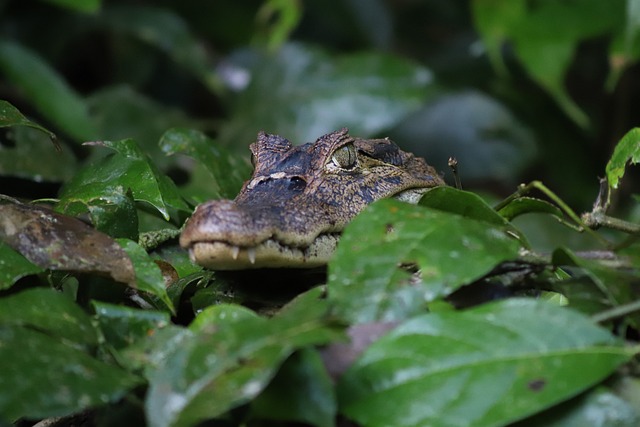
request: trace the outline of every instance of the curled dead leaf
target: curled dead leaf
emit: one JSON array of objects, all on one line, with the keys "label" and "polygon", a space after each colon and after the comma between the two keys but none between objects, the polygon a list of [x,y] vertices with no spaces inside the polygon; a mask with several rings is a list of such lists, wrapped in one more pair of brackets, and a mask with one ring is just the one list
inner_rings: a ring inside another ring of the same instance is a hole
[{"label": "curled dead leaf", "polygon": [[0,239],[33,263],[43,268],[106,275],[119,282],[135,285],[135,275],[132,262],[117,242],[107,235],[94,229],[76,218],[57,213],[47,208],[19,203],[0,203]]}]

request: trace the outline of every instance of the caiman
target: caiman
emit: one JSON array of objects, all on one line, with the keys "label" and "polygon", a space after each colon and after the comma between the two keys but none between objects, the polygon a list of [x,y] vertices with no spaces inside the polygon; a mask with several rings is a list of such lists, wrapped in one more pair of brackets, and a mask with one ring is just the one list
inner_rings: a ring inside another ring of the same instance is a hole
[{"label": "caiman", "polygon": [[411,203],[417,203],[427,189],[444,184],[442,178],[422,159],[401,150],[389,139],[362,139],[349,136],[347,128],[320,137],[313,143],[295,146],[282,136],[259,133],[257,141],[250,146],[254,168],[253,176],[245,183],[235,200],[212,200],[199,205],[187,223],[180,237],[180,245],[188,249],[193,261],[207,268],[218,270],[238,270],[260,268],[309,268],[321,266],[328,262],[336,247],[344,226],[369,204],[379,199],[392,197]]}]

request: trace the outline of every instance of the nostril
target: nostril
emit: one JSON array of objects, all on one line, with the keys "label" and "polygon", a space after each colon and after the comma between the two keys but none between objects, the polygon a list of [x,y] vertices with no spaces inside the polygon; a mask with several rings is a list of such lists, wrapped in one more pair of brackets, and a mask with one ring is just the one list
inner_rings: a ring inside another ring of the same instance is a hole
[{"label": "nostril", "polygon": [[289,184],[288,189],[292,191],[301,191],[305,189],[306,185],[306,181],[303,179],[299,177],[291,177],[289,181]]}]

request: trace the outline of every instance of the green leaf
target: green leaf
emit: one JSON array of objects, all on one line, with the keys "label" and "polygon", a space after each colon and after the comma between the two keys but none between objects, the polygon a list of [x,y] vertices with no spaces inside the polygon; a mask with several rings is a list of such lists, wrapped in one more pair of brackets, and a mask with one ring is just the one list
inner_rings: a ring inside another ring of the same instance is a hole
[{"label": "green leaf", "polygon": [[157,427],[168,426],[189,426],[206,419],[217,417],[229,410],[252,399],[262,391],[282,362],[297,348],[325,343],[337,336],[324,326],[321,319],[314,314],[302,319],[293,315],[284,315],[268,320],[247,312],[245,308],[229,305],[217,305],[205,309],[205,320],[199,322],[195,328],[176,337],[179,342],[172,342],[172,348],[154,365],[148,365],[149,389],[146,402],[146,413],[150,424]]},{"label": "green leaf", "polygon": [[23,277],[39,273],[44,270],[32,263],[19,253],[6,244],[0,241],[0,290],[7,289],[11,287],[16,282]]},{"label": "green leaf", "polygon": [[83,99],[41,58],[33,52],[18,44],[5,40],[0,40],[0,70],[11,83],[22,90],[28,99],[39,111],[46,118],[77,141],[85,141],[96,137],[96,132]]},{"label": "green leaf", "polygon": [[408,321],[370,346],[342,378],[338,386],[339,403],[344,414],[358,423],[369,426],[405,425],[456,426],[501,426],[539,411],[577,394],[607,377],[620,365],[631,358],[632,350],[625,348],[624,343],[593,324],[586,318],[570,310],[534,300],[515,299],[489,304],[467,311],[423,315]]},{"label": "green leaf", "polygon": [[159,266],[150,257],[145,250],[136,243],[127,239],[117,239],[117,241],[122,247],[129,257],[134,267],[136,278],[136,287],[140,290],[151,294],[157,297],[173,312],[174,310],[173,304],[167,294],[163,276]]},{"label": "green leaf", "polygon": [[[10,176],[26,178],[36,182],[48,181],[57,182],[62,182],[70,180],[77,168],[77,162],[72,151],[68,149],[62,149],[65,145],[60,146],[61,150],[55,149],[56,145],[52,144],[50,138],[40,131],[30,127],[18,127],[5,134],[5,142],[13,142],[13,147],[0,143],[0,174]],[[44,162],[43,159],[47,159],[51,161]]]},{"label": "green leaf", "polygon": [[443,186],[432,189],[425,193],[418,204],[443,211],[457,214],[469,218],[490,223],[496,225],[508,225],[507,221],[481,198],[476,194],[471,192],[459,190],[452,187]]},{"label": "green leaf", "polygon": [[321,427],[329,427],[334,426],[337,407],[333,384],[327,373],[321,358],[317,351],[313,349],[303,349],[290,357],[283,365],[278,373],[269,385],[254,401],[251,406],[252,418],[264,419],[296,421]]},{"label": "green leaf", "polygon": [[244,181],[249,178],[251,171],[249,165],[238,157],[232,155],[224,148],[201,132],[191,129],[174,128],[168,131],[161,137],[160,144],[162,151],[169,155],[180,153],[188,155],[200,162],[210,174],[211,180],[208,184],[210,194],[208,198],[234,198],[242,187]]},{"label": "green leaf", "polygon": [[18,109],[8,102],[0,99],[0,127],[21,126],[27,126],[41,131],[48,135],[52,140],[56,138],[55,134],[42,126],[26,118]]},{"label": "green leaf", "polygon": [[97,12],[101,5],[101,0],[45,0],[48,2],[63,7],[73,10],[81,12]]},{"label": "green leaf", "polygon": [[133,344],[152,335],[159,329],[164,327],[170,323],[170,315],[166,312],[138,309],[96,301],[92,301],[92,305],[94,309],[99,326],[105,338],[110,345],[117,349],[123,348]]},{"label": "green leaf", "polygon": [[104,192],[104,183],[92,183],[79,187],[76,191],[64,193],[55,209],[73,217],[88,211],[90,215],[92,224],[96,229],[114,237],[122,237],[137,240],[138,236],[138,217],[136,207],[131,192],[127,192],[122,186],[109,187],[108,191]]},{"label": "green leaf", "polygon": [[[485,275],[502,261],[517,259],[520,244],[507,233],[507,228],[456,215],[391,200],[383,200],[370,206],[347,226],[332,260],[329,265],[329,297],[334,303],[340,315],[354,323],[403,319],[424,309],[427,302],[446,295],[459,287]],[[412,277],[402,266],[413,264],[422,273]]]},{"label": "green leaf", "polygon": [[79,344],[92,346],[98,344],[98,338],[89,316],[76,304],[66,296],[49,288],[34,288],[0,299],[0,325],[15,325],[31,327],[55,337],[61,338]]},{"label": "green leaf", "polygon": [[347,126],[353,135],[368,136],[391,127],[422,104],[432,83],[432,74],[426,69],[401,58],[381,53],[359,53],[336,57],[330,56],[327,52],[298,44],[284,45],[275,55],[266,55],[258,58],[251,70],[251,82],[248,88],[241,93],[235,104],[231,119],[221,128],[219,140],[227,145],[243,144],[254,140],[258,131],[262,130],[282,135],[296,144],[312,141],[323,134]]},{"label": "green leaf", "polygon": [[553,0],[544,0],[533,3],[523,0],[502,0],[489,2],[477,0],[473,2],[473,13],[475,24],[490,52],[489,56],[502,72],[507,71],[500,58],[502,46],[506,41],[510,41],[515,53],[533,79],[553,96],[556,101],[575,122],[584,127],[588,125],[588,118],[567,93],[564,82],[578,45],[581,41],[611,32],[624,27],[625,5],[624,0],[614,0],[605,3],[598,0],[581,0],[578,8],[574,2],[560,2]]},{"label": "green leaf", "polygon": [[178,14],[170,10],[151,6],[129,5],[120,5],[106,8],[101,16],[102,20],[111,31],[132,35],[166,53],[175,62],[194,74],[210,89],[215,90],[220,86],[210,61],[200,41],[193,36],[189,29],[186,21]]},{"label": "green leaf", "polygon": [[556,206],[544,200],[528,197],[521,197],[513,200],[497,212],[508,221],[510,221],[521,215],[532,213],[543,213],[552,215],[560,219],[564,218],[562,211]]},{"label": "green leaf", "polygon": [[606,175],[610,188],[617,188],[620,180],[624,175],[627,163],[636,164],[640,161],[640,128],[635,128],[627,132],[617,144],[611,157],[606,166]]},{"label": "green leaf", "polygon": [[0,375],[2,386],[0,390],[0,416],[15,420],[22,417],[34,419],[68,415],[92,407],[116,401],[139,382],[138,378],[115,366],[104,363],[75,348],[66,345],[55,339],[37,331],[12,325],[0,326]]},{"label": "green leaf", "polygon": [[186,211],[190,210],[181,197],[174,183],[165,175],[160,172],[139,149],[133,140],[127,140],[94,142],[90,144],[103,146],[113,149],[116,153],[105,157],[81,169],[69,183],[65,185],[61,192],[61,198],[66,202],[74,200],[76,192],[84,200],[104,198],[113,193],[120,187],[131,191],[135,200],[147,203],[155,208],[168,221],[170,217],[169,212],[170,208]]},{"label": "green leaf", "polygon": [[593,391],[550,409],[513,425],[513,427],[636,427],[640,424],[640,414],[637,408],[617,395],[602,386]]}]

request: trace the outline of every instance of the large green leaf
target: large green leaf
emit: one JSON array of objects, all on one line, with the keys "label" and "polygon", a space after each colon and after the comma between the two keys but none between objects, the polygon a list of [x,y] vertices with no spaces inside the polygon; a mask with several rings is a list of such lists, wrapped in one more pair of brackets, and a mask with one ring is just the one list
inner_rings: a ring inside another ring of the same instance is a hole
[{"label": "large green leaf", "polygon": [[18,280],[23,277],[42,272],[42,268],[37,266],[29,261],[22,255],[3,242],[0,241],[0,289],[6,289],[12,286]]},{"label": "large green leaf", "polygon": [[165,344],[173,346],[154,364],[146,364],[150,384],[146,404],[146,413],[151,426],[191,426],[202,420],[216,417],[237,406],[250,400],[262,391],[279,366],[296,348],[328,342],[337,336],[321,323],[327,308],[321,304],[319,309],[310,306],[301,317],[299,310],[292,310],[269,320],[257,316],[244,308],[230,305],[217,305],[206,309],[199,315],[205,318],[189,331],[167,337],[173,342]]},{"label": "large green leaf", "polygon": [[[517,240],[509,236],[505,227],[452,214],[390,200],[382,200],[371,205],[346,228],[329,268],[329,297],[333,300],[340,315],[354,323],[403,319],[424,309],[426,302],[444,296],[459,287],[483,276],[501,262],[517,258],[520,245]],[[402,267],[413,263],[420,273],[412,276]]]},{"label": "large green leaf", "polygon": [[139,379],[118,367],[104,363],[73,347],[64,344],[56,339],[34,330],[13,325],[2,324],[0,330],[0,415],[9,419],[24,417],[34,419],[72,414],[87,408],[113,402],[120,398],[131,388],[139,383]]},{"label": "large green leaf", "polygon": [[134,141],[128,139],[117,141],[105,141],[92,143],[92,145],[105,146],[117,152],[98,160],[79,171],[69,183],[65,185],[61,192],[61,203],[69,203],[82,199],[88,206],[92,200],[99,200],[113,193],[117,187],[122,187],[125,191],[130,189],[135,200],[147,203],[160,212],[165,219],[169,220],[169,208],[185,211],[189,211],[188,207],[181,197],[174,183],[165,175],[158,171],[154,164],[139,149]]},{"label": "large green leaf", "polygon": [[570,310],[534,300],[515,299],[489,304],[467,311],[424,315],[408,321],[372,345],[343,377],[338,387],[339,401],[343,413],[363,425],[374,426],[502,426],[571,397],[603,379],[632,356],[632,351],[606,331],[594,325],[586,318]]},{"label": "large green leaf", "polygon": [[610,188],[617,188],[620,180],[624,175],[627,163],[635,164],[640,162],[640,128],[633,128],[623,136],[616,146],[612,155],[606,166],[606,175]]},{"label": "large green leaf", "polygon": [[624,27],[625,0],[615,0],[604,2],[597,0],[582,0],[578,2],[559,2],[555,0],[543,0],[531,3],[525,0],[501,0],[488,2],[480,0],[472,2],[475,24],[488,48],[489,56],[501,71],[505,70],[500,58],[504,41],[511,41],[515,53],[534,80],[552,95],[556,101],[574,121],[583,126],[588,125],[588,119],[585,114],[568,95],[564,82],[578,45],[583,40]]},{"label": "large green leaf", "polygon": [[28,100],[38,109],[41,114],[77,141],[85,141],[96,137],[96,132],[83,99],[40,57],[23,46],[6,40],[0,40],[0,69],[9,81],[24,92]]},{"label": "large green leaf", "polygon": [[160,146],[163,151],[168,154],[182,153],[191,156],[202,164],[211,176],[206,185],[208,193],[203,197],[210,198],[234,198],[241,188],[243,183],[250,175],[250,168],[247,162],[232,154],[201,132],[196,130],[176,128],[168,131],[163,135],[160,141]]},{"label": "large green leaf", "polygon": [[244,145],[254,140],[258,130],[279,134],[291,140],[294,144],[312,141],[323,134],[347,126],[353,135],[368,136],[391,127],[424,102],[428,89],[432,84],[432,75],[428,70],[398,57],[380,53],[357,53],[335,58],[323,51],[303,45],[292,44],[283,46],[275,55],[260,57],[251,69],[251,82],[248,88],[242,92],[234,105],[231,120],[225,123],[218,138],[225,144]]},{"label": "large green leaf", "polygon": [[10,324],[31,327],[57,337],[82,345],[96,345],[98,341],[98,336],[89,316],[67,296],[48,288],[34,288],[0,299],[0,324]]}]

